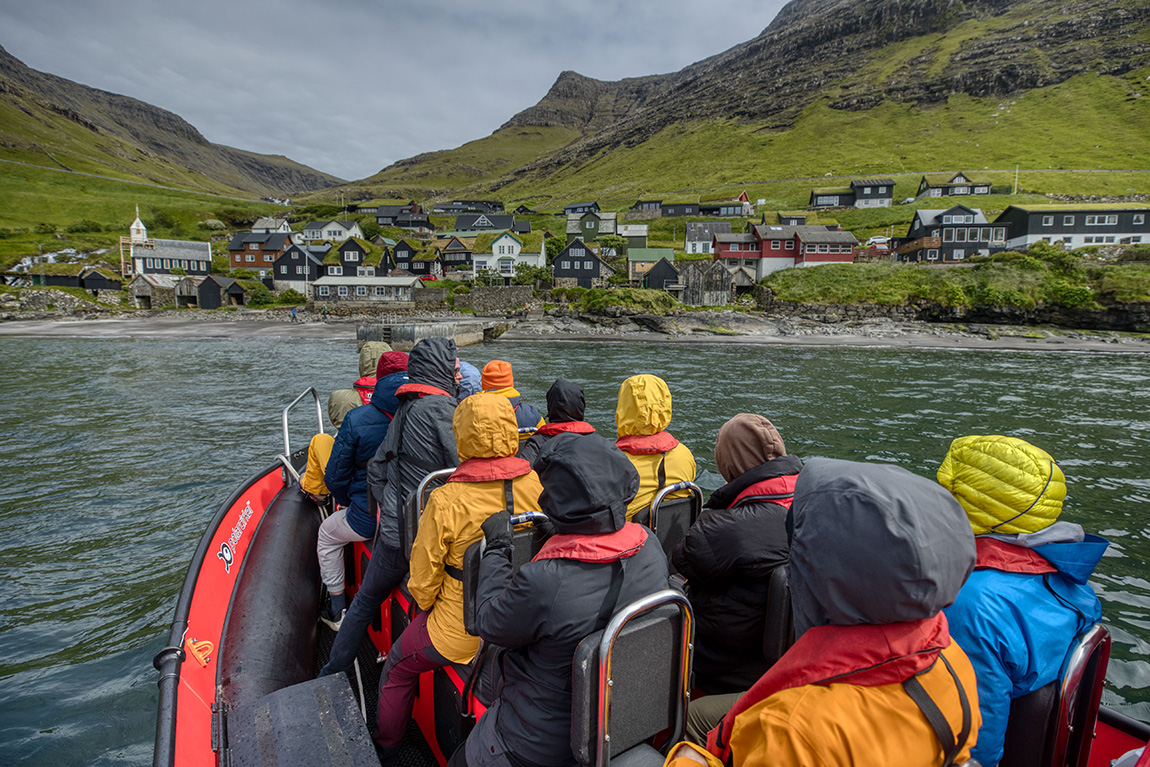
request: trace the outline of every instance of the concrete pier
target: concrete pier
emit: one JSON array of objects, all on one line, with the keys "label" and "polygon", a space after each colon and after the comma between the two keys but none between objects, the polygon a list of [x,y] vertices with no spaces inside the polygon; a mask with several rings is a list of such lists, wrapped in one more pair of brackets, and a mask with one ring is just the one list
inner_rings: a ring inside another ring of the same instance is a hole
[{"label": "concrete pier", "polygon": [[513,326],[515,322],[499,321],[484,321],[467,322],[446,321],[440,322],[405,323],[369,325],[360,325],[357,330],[357,339],[361,344],[370,341],[383,341],[391,345],[394,350],[410,351],[417,342],[425,338],[440,337],[453,338],[458,346],[466,346],[479,344],[486,340],[494,339]]}]

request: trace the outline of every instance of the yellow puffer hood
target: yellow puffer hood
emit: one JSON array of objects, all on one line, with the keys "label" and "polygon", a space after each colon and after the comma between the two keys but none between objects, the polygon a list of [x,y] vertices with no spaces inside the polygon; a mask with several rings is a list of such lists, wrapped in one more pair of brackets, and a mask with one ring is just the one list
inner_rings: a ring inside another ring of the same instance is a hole
[{"label": "yellow puffer hood", "polygon": [[506,397],[495,394],[481,392],[465,398],[455,409],[452,423],[460,461],[475,458],[493,458],[514,456],[519,448],[517,420],[513,408]]},{"label": "yellow puffer hood", "polygon": [[653,375],[644,374],[630,377],[622,382],[619,392],[616,416],[617,436],[650,436],[666,429],[672,419],[672,399],[669,389],[663,379]]},{"label": "yellow puffer hood", "polygon": [[1047,452],[1021,439],[997,435],[963,437],[953,441],[937,474],[938,482],[954,495],[966,512],[975,536],[993,532],[1005,534],[1034,533],[1047,527],[1059,518],[1067,491],[1065,477],[1061,469]]}]

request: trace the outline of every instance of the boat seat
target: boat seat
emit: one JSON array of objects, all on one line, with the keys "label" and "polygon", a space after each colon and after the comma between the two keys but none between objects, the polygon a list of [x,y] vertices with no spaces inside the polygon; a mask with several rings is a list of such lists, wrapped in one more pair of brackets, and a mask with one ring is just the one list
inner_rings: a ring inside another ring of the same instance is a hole
[{"label": "boat seat", "polygon": [[[653,500],[651,506],[640,511],[631,521],[645,525],[654,532],[669,560],[671,552],[677,544],[685,538],[688,531],[701,514],[703,501],[701,488],[691,482],[679,482],[659,490]],[[667,496],[687,489],[691,493],[685,497],[667,500]]]},{"label": "boat seat", "polygon": [[1111,638],[1103,624],[1096,624],[1080,636],[1072,651],[1063,678],[1021,697],[1012,700],[1004,744],[1001,767],[1047,767],[1051,765],[1075,767],[1087,767],[1100,709],[1101,695],[1110,653]]},{"label": "boat seat", "polygon": [[763,642],[763,657],[772,667],[794,643],[795,637],[793,616],[787,566],[782,564],[772,570],[768,583]]},{"label": "boat seat", "polygon": [[[669,745],[679,742],[684,731],[693,636],[693,618],[689,603],[681,593],[670,588],[627,605],[614,615],[606,628],[585,638],[576,649],[572,667],[572,698],[571,749],[579,764],[603,766],[612,763],[634,767],[660,767],[665,757],[648,743],[655,735],[670,730]],[[608,684],[600,688],[601,667]]]},{"label": "boat seat", "polygon": [[234,767],[308,767],[319,764],[378,767],[379,761],[370,735],[346,674],[334,674],[287,687],[232,710],[227,717],[227,753],[221,761]]},{"label": "boat seat", "polygon": [[[465,551],[463,561],[463,611],[464,627],[469,635],[478,636],[475,627],[476,604],[479,576],[479,569],[483,545],[482,541],[471,544]],[[531,561],[541,548],[546,539],[537,528],[533,526],[514,530],[512,534],[512,575],[525,564]]]}]

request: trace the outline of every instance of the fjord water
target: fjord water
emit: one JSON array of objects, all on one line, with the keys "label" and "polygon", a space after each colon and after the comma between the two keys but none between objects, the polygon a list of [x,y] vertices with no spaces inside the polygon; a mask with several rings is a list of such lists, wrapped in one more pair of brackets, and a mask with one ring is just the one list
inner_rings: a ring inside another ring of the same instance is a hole
[{"label": "fjord water", "polygon": [[[0,461],[5,481],[0,506],[3,607],[0,613],[0,737],[5,763],[68,765],[151,763],[157,676],[149,660],[163,646],[187,564],[205,525],[236,485],[282,450],[279,409],[310,384],[325,395],[355,378],[356,353],[353,342],[166,341],[0,338]],[[463,349],[462,357],[480,366],[494,357],[508,359],[524,396],[544,410],[544,391],[557,376],[581,383],[587,391],[588,420],[611,435],[615,397],[622,377],[644,371],[665,377],[674,393],[673,433],[696,452],[705,488],[721,485],[712,456],[714,434],[727,417],[739,411],[761,412],[776,422],[792,454],[891,462],[932,478],[951,438],[968,433],[1001,433],[1023,437],[1051,451],[1071,481],[1066,516],[1113,541],[1094,578],[1115,643],[1105,702],[1141,719],[1150,719],[1150,536],[1146,512],[1150,494],[1150,355],[715,345],[549,342],[507,342]],[[314,410],[293,420],[300,442],[314,426]]]}]

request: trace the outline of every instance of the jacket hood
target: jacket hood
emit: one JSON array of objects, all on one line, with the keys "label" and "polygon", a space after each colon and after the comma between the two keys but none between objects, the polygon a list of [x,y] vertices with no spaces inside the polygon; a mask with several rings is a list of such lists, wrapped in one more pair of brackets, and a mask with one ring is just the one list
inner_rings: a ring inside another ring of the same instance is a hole
[{"label": "jacket hood", "polygon": [[930,618],[952,603],[976,563],[976,544],[964,511],[952,495],[932,481],[895,466],[816,458],[806,463],[799,475],[787,524],[791,539],[789,574],[797,636],[814,626],[899,623]]},{"label": "jacket hood", "polygon": [[368,376],[375,376],[379,359],[385,353],[392,351],[390,345],[384,342],[374,341],[368,341],[359,349],[359,374],[361,377]]},{"label": "jacket hood", "polygon": [[427,338],[418,342],[410,353],[408,364],[409,383],[429,385],[443,390],[454,396],[457,390],[454,376],[455,372],[456,346],[453,338]]},{"label": "jacket hood", "polygon": [[546,395],[547,407],[547,419],[549,423],[580,421],[584,420],[585,406],[585,397],[583,389],[578,385],[562,379],[557,379],[548,390]]},{"label": "jacket hood", "polygon": [[370,404],[382,411],[394,415],[400,405],[395,391],[402,385],[408,382],[408,374],[404,371],[399,371],[378,379],[375,387]]},{"label": "jacket hood", "polygon": [[561,534],[601,534],[617,532],[625,524],[627,507],[639,489],[639,475],[629,459],[609,441],[596,434],[561,434],[549,440],[542,448],[533,463],[544,489],[539,500],[541,508]]},{"label": "jacket hood", "polygon": [[476,458],[497,458],[514,456],[518,449],[518,428],[515,414],[508,400],[502,396],[485,393],[478,393],[463,400],[454,411],[452,424],[460,461]]},{"label": "jacket hood", "polygon": [[664,380],[654,375],[642,374],[625,379],[620,386],[616,415],[617,436],[621,437],[634,435],[647,436],[665,430],[670,423],[672,416],[672,398],[668,387]]},{"label": "jacket hood", "polygon": [[770,420],[760,415],[748,413],[739,413],[722,425],[717,434],[714,452],[717,468],[725,480],[729,482],[758,466],[786,454],[786,449],[782,437]]},{"label": "jacket hood", "polygon": [[458,385],[457,399],[461,400],[466,397],[481,391],[481,374],[478,368],[464,360],[460,360],[461,379]]},{"label": "jacket hood", "polygon": [[802,463],[800,459],[794,456],[782,456],[764,463],[745,472],[712,493],[706,504],[707,508],[722,509],[728,508],[744,490],[760,482],[782,476],[789,475],[796,475],[802,470]]},{"label": "jacket hood", "polygon": [[353,409],[362,405],[362,400],[357,390],[353,389],[341,389],[333,391],[329,397],[328,408],[329,419],[337,431],[342,424],[344,417]]},{"label": "jacket hood", "polygon": [[1080,542],[1052,543],[1035,547],[1033,551],[1043,557],[1063,575],[1078,584],[1086,584],[1110,543],[1100,536],[1086,534],[1084,540]]},{"label": "jacket hood", "polygon": [[1067,491],[1065,477],[1061,469],[1047,452],[1023,440],[999,435],[961,437],[953,441],[937,473],[939,483],[953,494],[966,512],[975,535],[992,532],[1010,534],[1036,532],[1052,524],[1059,517]]}]

